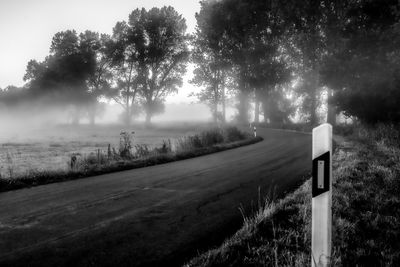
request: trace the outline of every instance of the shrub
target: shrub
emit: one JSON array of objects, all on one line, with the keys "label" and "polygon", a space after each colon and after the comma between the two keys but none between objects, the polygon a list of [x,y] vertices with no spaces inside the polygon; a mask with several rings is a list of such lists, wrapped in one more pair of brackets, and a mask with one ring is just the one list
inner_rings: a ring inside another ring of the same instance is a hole
[{"label": "shrub", "polygon": [[205,131],[201,133],[201,141],[204,147],[222,143],[224,142],[224,136],[221,129],[217,128],[215,128],[208,131]]},{"label": "shrub", "polygon": [[162,142],[162,146],[159,148],[156,147],[154,150],[156,152],[160,154],[164,154],[171,153],[172,151],[171,140],[169,139],[167,140],[163,140]]},{"label": "shrub", "polygon": [[200,136],[196,134],[197,135],[189,136],[182,137],[176,140],[176,150],[177,152],[182,151],[187,151],[195,149],[198,149],[203,147],[203,144]]},{"label": "shrub", "polygon": [[144,144],[136,144],[135,147],[135,153],[134,157],[137,158],[141,158],[148,157],[150,154],[150,150],[148,145]]},{"label": "shrub", "polygon": [[231,126],[225,128],[226,141],[228,142],[232,142],[242,140],[246,138],[246,134],[240,131],[237,127]]}]

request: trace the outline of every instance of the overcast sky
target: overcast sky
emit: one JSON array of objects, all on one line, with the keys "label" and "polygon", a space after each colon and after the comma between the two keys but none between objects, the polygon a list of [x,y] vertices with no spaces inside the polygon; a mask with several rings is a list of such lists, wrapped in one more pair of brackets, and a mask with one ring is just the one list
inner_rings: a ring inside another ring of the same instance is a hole
[{"label": "overcast sky", "polygon": [[[0,0],[0,89],[10,85],[22,86],[23,82],[22,78],[25,72],[27,62],[31,59],[42,61],[48,55],[52,37],[57,32],[69,29],[75,29],[78,33],[88,30],[111,34],[112,29],[117,21],[127,20],[130,12],[136,8],[143,8],[161,7],[165,5],[171,5],[181,14],[185,17],[189,32],[193,32],[196,22],[194,14],[200,10],[199,0],[101,0]],[[190,101],[187,97],[188,93],[194,89],[186,81],[180,93],[176,96],[168,98],[168,102]],[[189,68],[186,80],[192,75]]]}]

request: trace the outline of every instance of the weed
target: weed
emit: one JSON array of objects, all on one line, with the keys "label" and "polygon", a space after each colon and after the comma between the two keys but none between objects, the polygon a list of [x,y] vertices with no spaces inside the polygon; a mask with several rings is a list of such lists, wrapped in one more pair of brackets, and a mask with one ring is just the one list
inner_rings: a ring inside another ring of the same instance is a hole
[{"label": "weed", "polygon": [[224,139],[223,130],[219,128],[215,128],[207,131],[203,131],[201,134],[201,140],[202,144],[204,147],[211,146],[225,142],[224,141]]},{"label": "weed", "polygon": [[11,180],[14,176],[15,172],[14,155],[8,150],[7,149],[6,158],[7,168],[8,176]]},{"label": "weed", "polygon": [[149,156],[151,151],[150,150],[148,145],[144,144],[136,144],[135,147],[135,158],[145,158]]},{"label": "weed", "polygon": [[162,143],[161,147],[157,148],[157,146],[154,150],[155,152],[161,154],[167,154],[172,152],[171,140],[169,139],[167,140],[163,140]]},{"label": "weed", "polygon": [[120,157],[128,159],[132,157],[132,153],[131,153],[133,138],[134,132],[129,133],[129,132],[122,131],[120,134],[119,153]]}]

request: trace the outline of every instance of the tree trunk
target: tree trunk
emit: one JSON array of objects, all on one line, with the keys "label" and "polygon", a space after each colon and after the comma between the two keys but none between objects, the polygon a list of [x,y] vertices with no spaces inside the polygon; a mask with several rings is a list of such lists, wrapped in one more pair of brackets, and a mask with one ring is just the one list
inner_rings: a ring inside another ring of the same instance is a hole
[{"label": "tree trunk", "polygon": [[91,103],[88,111],[89,121],[90,125],[95,125],[96,113],[97,109],[96,108],[96,103]]},{"label": "tree trunk", "polygon": [[333,90],[328,88],[327,91],[327,122],[334,126],[336,125],[336,109],[334,105],[331,102],[333,95]]},{"label": "tree trunk", "polygon": [[90,125],[94,126],[96,122],[95,121],[95,114],[90,114],[90,119],[89,117],[90,123]]},{"label": "tree trunk", "polygon": [[147,127],[151,126],[151,123],[152,115],[150,111],[148,111],[146,112],[145,123]]},{"label": "tree trunk", "polygon": [[255,123],[259,123],[259,118],[260,102],[256,94],[255,101],[255,112],[254,121]]},{"label": "tree trunk", "polygon": [[310,96],[311,100],[310,111],[310,125],[313,126],[317,125],[318,121],[317,114],[317,95],[319,83],[319,71],[318,67],[317,67],[312,70],[311,79],[313,80],[311,81]]},{"label": "tree trunk", "polygon": [[245,82],[241,81],[240,80],[239,89],[240,90],[239,92],[238,99],[239,97],[238,112],[238,117],[237,119],[239,123],[244,124],[248,124],[249,120],[249,113],[248,115],[249,107],[249,93],[247,90]]},{"label": "tree trunk", "polygon": [[310,109],[310,124],[311,126],[315,126],[317,123],[316,104],[316,88],[311,88],[310,93],[311,102]]},{"label": "tree trunk", "polygon": [[125,124],[128,128],[131,124],[131,114],[130,110],[129,105],[127,105],[125,115]]},{"label": "tree trunk", "polygon": [[269,106],[267,102],[267,100],[268,99],[264,98],[262,103],[262,107],[264,115],[264,123],[269,123],[270,114],[269,113]]},{"label": "tree trunk", "polygon": [[79,125],[80,121],[80,107],[76,107],[75,110],[75,112],[73,112],[72,124],[75,125]]},{"label": "tree trunk", "polygon": [[225,87],[226,86],[222,85],[222,96],[221,100],[222,104],[222,122],[225,123],[226,123],[226,106]]}]

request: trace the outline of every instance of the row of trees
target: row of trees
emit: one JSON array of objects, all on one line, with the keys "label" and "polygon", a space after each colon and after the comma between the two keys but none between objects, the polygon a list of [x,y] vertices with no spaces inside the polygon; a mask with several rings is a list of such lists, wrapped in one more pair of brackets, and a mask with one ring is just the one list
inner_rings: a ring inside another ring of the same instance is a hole
[{"label": "row of trees", "polygon": [[328,121],[334,123],[336,114],[340,112],[366,122],[391,121],[400,121],[400,109],[397,104],[400,96],[400,45],[399,2],[395,0],[290,0],[286,1],[274,0],[257,1],[249,0],[205,0],[200,2],[201,10],[196,14],[197,24],[195,33],[191,36],[187,35],[185,20],[171,7],[135,10],[130,15],[128,21],[117,22],[111,36],[87,31],[78,35],[75,31],[58,32],[53,38],[49,55],[43,62],[29,61],[24,78],[27,82],[25,90],[14,88],[1,92],[3,101],[10,104],[26,99],[31,102],[38,98],[57,105],[74,105],[76,123],[83,110],[88,113],[93,123],[98,110],[99,97],[112,98],[124,108],[124,120],[128,125],[134,115],[144,110],[148,124],[154,114],[163,111],[165,97],[179,89],[189,60],[195,65],[194,76],[191,82],[203,89],[195,95],[210,106],[215,121],[225,121],[226,96],[237,95],[238,122],[248,122],[251,101],[254,100],[255,121],[259,122],[259,114],[263,113],[265,121],[272,123],[286,123],[296,114],[301,116],[312,125],[319,122],[319,113],[324,93],[328,104]]},{"label": "row of trees", "polygon": [[150,123],[152,116],[163,110],[165,97],[182,85],[182,78],[186,70],[186,65],[189,55],[188,45],[189,37],[186,33],[186,20],[171,7],[148,9],[136,9],[130,14],[128,21],[123,21],[116,23],[111,36],[89,31],[78,34],[73,30],[59,32],[53,37],[50,49],[50,53],[43,62],[29,61],[24,79],[27,83],[24,89],[8,88],[2,94],[2,101],[9,105],[37,101],[43,104],[61,106],[74,106],[74,123],[79,122],[83,112],[87,112],[92,123],[99,112],[99,98],[104,97],[112,99],[123,107],[124,112],[123,117],[126,124],[130,124],[132,117],[143,110],[146,115],[146,121]]},{"label": "row of trees", "polygon": [[[217,119],[219,109],[224,113],[224,100],[227,88],[235,89],[239,97],[238,119],[244,122],[248,120],[249,98],[253,95],[255,99],[255,120],[258,121],[260,101],[266,121],[284,123],[297,110],[312,126],[319,121],[318,112],[321,105],[321,96],[324,92],[328,100],[328,119],[332,124],[338,111],[366,122],[389,121],[400,121],[400,108],[397,104],[400,99],[399,46],[399,2],[395,0],[348,0],[344,1],[328,0],[281,1],[277,0],[256,1],[248,0],[201,1],[201,10],[196,16],[197,22],[192,59],[196,66],[193,83],[204,86],[204,90],[199,93],[199,97],[209,103]],[[289,93],[297,97],[297,101],[288,101],[287,97]]]}]

